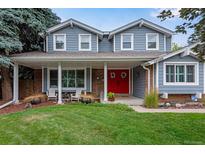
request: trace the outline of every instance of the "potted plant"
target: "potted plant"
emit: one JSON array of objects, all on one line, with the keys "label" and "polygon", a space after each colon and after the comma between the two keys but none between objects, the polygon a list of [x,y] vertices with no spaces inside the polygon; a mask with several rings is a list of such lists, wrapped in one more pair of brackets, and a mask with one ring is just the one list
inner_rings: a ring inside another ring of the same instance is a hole
[{"label": "potted plant", "polygon": [[115,94],[111,92],[110,91],[107,95],[108,99],[108,101],[115,101]]}]

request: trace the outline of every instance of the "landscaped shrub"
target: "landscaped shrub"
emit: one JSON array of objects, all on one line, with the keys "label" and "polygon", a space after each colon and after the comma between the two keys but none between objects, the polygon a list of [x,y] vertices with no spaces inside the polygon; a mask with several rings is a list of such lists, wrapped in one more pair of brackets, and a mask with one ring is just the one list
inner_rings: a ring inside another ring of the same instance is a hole
[{"label": "landscaped shrub", "polygon": [[145,107],[150,108],[157,108],[158,106],[159,101],[158,97],[158,93],[155,91],[151,91],[149,95],[148,93],[145,97],[144,103]]}]

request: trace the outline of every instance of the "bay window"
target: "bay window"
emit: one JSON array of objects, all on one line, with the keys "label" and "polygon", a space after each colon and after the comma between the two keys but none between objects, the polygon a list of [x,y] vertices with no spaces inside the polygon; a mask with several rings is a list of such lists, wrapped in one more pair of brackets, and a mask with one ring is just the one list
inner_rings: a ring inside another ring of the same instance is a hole
[{"label": "bay window", "polygon": [[196,84],[196,70],[198,65],[196,64],[182,64],[177,64],[171,63],[173,64],[165,64],[165,68],[164,66],[165,72],[165,84],[173,85],[176,84],[178,85],[183,84],[189,85],[190,84]]},{"label": "bay window", "polygon": [[121,34],[121,49],[124,50],[133,50],[133,34],[125,33],[127,34]]}]

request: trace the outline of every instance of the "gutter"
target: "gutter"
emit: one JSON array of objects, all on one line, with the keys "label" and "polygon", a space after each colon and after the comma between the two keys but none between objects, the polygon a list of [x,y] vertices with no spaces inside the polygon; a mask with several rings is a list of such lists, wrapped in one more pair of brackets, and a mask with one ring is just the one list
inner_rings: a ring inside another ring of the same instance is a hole
[{"label": "gutter", "polygon": [[14,100],[10,101],[0,106],[0,110],[1,109],[10,105],[14,103]]},{"label": "gutter", "polygon": [[143,69],[146,69],[144,70],[148,71],[148,94],[150,94],[150,69],[146,67],[144,66],[146,65],[142,65]]}]

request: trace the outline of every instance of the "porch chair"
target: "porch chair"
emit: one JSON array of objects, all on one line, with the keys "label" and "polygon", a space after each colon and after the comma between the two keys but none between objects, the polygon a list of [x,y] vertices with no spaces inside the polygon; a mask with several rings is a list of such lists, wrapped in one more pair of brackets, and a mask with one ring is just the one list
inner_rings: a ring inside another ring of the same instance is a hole
[{"label": "porch chair", "polygon": [[71,101],[79,101],[80,100],[81,90],[77,89],[75,94],[71,94]]},{"label": "porch chair", "polygon": [[56,101],[57,100],[57,96],[55,92],[55,89],[49,89],[47,92],[48,100],[55,100]]}]

